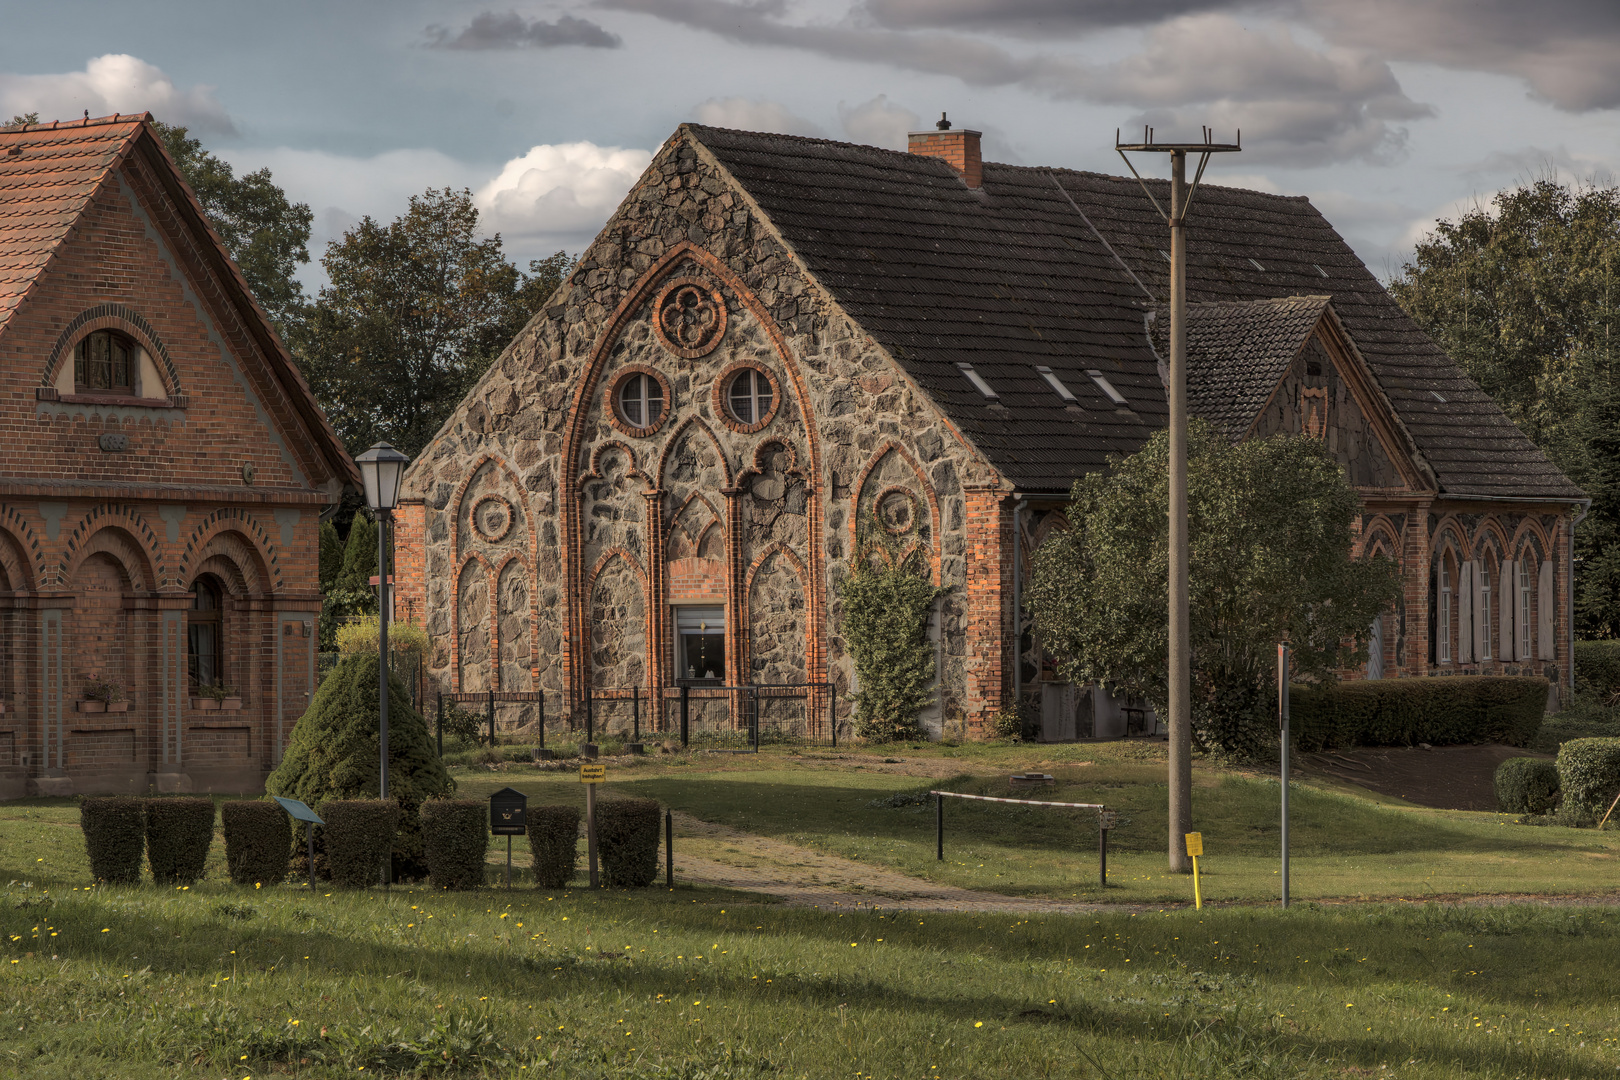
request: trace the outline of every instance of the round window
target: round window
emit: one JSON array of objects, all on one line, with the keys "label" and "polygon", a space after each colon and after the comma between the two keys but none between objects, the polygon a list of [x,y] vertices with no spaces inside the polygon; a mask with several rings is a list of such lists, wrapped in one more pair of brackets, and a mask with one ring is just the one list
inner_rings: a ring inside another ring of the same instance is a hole
[{"label": "round window", "polygon": [[773,398],[772,384],[765,372],[754,368],[744,368],[733,377],[728,390],[728,404],[732,416],[742,424],[752,425],[760,422],[770,414]]},{"label": "round window", "polygon": [[646,429],[655,427],[662,416],[664,407],[664,392],[661,382],[650,374],[638,372],[625,379],[620,387],[618,395],[618,406],[621,418],[633,428]]}]

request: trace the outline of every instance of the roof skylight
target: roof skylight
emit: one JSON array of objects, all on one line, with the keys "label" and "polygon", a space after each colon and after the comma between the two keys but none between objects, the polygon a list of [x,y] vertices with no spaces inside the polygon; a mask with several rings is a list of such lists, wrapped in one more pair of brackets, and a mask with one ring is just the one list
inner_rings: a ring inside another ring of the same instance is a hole
[{"label": "roof skylight", "polygon": [[1063,383],[1050,367],[1037,365],[1035,369],[1065,402],[1076,403],[1078,399]]},{"label": "roof skylight", "polygon": [[1248,260],[1255,269],[1262,272],[1265,272],[1265,267],[1259,262],[1251,257]]},{"label": "roof skylight", "polygon": [[1099,370],[1088,369],[1086,373],[1093,381],[1108,397],[1116,406],[1128,406],[1128,401]]},{"label": "roof skylight", "polygon": [[970,363],[958,362],[956,366],[986,399],[994,401],[998,400],[998,394],[989,385],[974,369]]},{"label": "roof skylight", "polygon": [[1318,264],[1312,264],[1321,277],[1325,278],[1329,277],[1328,273]]},{"label": "roof skylight", "polygon": [[1438,401],[1443,402],[1447,402],[1447,399],[1439,392],[1431,389],[1431,395]]}]

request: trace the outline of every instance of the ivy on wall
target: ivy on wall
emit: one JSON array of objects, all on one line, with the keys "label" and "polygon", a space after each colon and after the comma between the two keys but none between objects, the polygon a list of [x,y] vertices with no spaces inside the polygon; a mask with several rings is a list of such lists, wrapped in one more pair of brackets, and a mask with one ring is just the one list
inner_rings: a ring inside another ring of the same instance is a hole
[{"label": "ivy on wall", "polygon": [[843,632],[853,659],[859,690],[854,696],[856,733],[873,742],[901,740],[919,735],[916,715],[934,699],[935,655],[927,632],[932,606],[950,587],[935,587],[929,579],[927,560],[920,547],[904,554],[876,527],[862,530],[867,534],[841,590],[844,608]]}]

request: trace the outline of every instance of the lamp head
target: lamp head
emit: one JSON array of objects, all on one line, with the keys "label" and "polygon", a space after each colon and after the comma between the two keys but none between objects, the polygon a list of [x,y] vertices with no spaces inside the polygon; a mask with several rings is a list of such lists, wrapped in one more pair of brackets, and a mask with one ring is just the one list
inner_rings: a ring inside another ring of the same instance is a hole
[{"label": "lamp head", "polygon": [[410,459],[386,442],[379,442],[358,456],[355,460],[361,471],[364,483],[367,503],[370,509],[381,512],[392,511],[397,505],[402,475]]}]

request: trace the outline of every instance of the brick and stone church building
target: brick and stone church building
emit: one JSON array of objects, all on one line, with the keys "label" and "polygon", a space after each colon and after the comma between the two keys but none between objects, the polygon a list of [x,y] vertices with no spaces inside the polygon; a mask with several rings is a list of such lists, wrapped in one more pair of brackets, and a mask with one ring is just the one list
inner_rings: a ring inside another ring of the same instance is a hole
[{"label": "brick and stone church building", "polygon": [[[319,518],[360,476],[143,114],[61,123],[0,127],[0,798],[111,791],[256,789],[279,755],[314,688]],[[115,684],[120,702],[86,701],[93,684]],[[200,691],[236,692],[218,708]]]},{"label": "brick and stone church building", "polygon": [[[823,140],[682,125],[662,148],[561,289],[499,359],[409,471],[399,534],[401,597],[424,615],[440,685],[462,691],[544,689],[557,709],[627,686],[654,697],[677,682],[834,684],[846,717],[853,667],[841,630],[840,588],[865,521],[920,555],[945,595],[931,627],[940,658],[936,705],[921,718],[930,733],[973,735],[1017,693],[1041,711],[1046,738],[1122,733],[1136,710],[1096,689],[1065,686],[1014,604],[1030,555],[1063,520],[1072,481],[1137,448],[1168,419],[1161,342],[1168,266],[1164,223],[1134,178],[982,162],[976,131],[918,132],[908,154]],[[1376,623],[1368,677],[1531,672],[1568,680],[1571,532],[1585,498],[1411,320],[1308,200],[1204,184],[1189,223],[1190,387],[1194,410],[1236,439],[1290,431],[1326,440],[1365,499],[1358,544],[1396,560],[1405,575],[1405,596]]]}]

